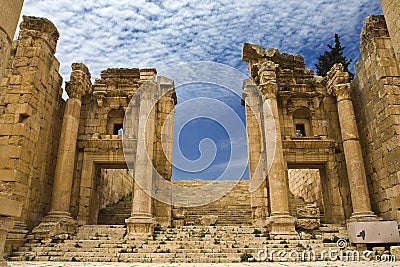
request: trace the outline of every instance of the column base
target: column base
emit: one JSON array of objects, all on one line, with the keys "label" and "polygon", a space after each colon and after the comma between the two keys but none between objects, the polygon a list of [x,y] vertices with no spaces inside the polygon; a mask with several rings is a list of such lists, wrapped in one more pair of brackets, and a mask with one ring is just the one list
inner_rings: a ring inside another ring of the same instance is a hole
[{"label": "column base", "polygon": [[380,219],[371,211],[367,211],[365,212],[353,212],[351,216],[348,221],[349,222],[364,222],[377,221]]},{"label": "column base", "polygon": [[41,223],[37,227],[33,229],[32,233],[36,239],[44,239],[56,237],[63,237],[60,235],[67,234],[71,234],[75,232],[77,227],[76,221],[71,217],[70,213],[66,212],[54,211],[50,211],[46,217],[42,219]]},{"label": "column base", "polygon": [[127,226],[127,234],[125,238],[125,239],[129,239],[146,238],[152,235],[156,224],[156,222],[154,218],[146,214],[147,215],[134,215],[131,217],[125,220],[125,222]]},{"label": "column base", "polygon": [[291,214],[284,212],[286,213],[272,213],[270,217],[269,216],[270,226],[270,235],[272,239],[276,239],[280,240],[284,239],[286,240],[291,239],[291,240],[295,239],[299,239],[299,235],[295,229],[295,218],[291,216],[289,215]]}]

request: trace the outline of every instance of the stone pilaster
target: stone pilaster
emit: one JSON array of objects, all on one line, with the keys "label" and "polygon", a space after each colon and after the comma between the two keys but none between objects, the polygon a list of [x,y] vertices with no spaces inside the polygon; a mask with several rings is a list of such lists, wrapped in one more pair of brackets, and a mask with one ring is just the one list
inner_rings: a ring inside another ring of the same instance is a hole
[{"label": "stone pilaster", "polygon": [[[263,109],[264,117],[264,121],[273,120],[276,129],[270,129],[267,122],[264,124],[265,128],[265,138],[271,138],[275,137],[275,152],[271,167],[268,173],[268,179],[270,199],[270,207],[271,211],[270,222],[270,234],[274,239],[287,238],[298,238],[298,234],[295,230],[295,220],[289,213],[288,193],[287,170],[287,166],[284,159],[281,135],[278,106],[277,101],[278,86],[276,80],[276,65],[273,61],[268,61],[263,63],[259,71],[260,82],[259,87],[264,99]],[[266,159],[269,161],[272,159]]]},{"label": "stone pilaster", "polygon": [[337,106],[343,144],[347,173],[350,186],[351,195],[353,210],[350,220],[355,221],[363,221],[376,220],[377,218],[375,214],[371,211],[371,206],[367,182],[361,148],[359,138],[351,95],[352,87],[349,81],[349,76],[347,72],[344,72],[343,66],[340,64],[335,64],[327,75],[327,87],[329,92],[337,98]]},{"label": "stone pilaster", "polygon": [[10,54],[10,50],[17,25],[20,15],[23,3],[23,0],[15,0],[11,1],[0,1],[0,9],[2,13],[0,17],[0,82],[2,78],[4,70],[7,64]]},{"label": "stone pilaster", "polygon": [[133,201],[131,217],[125,220],[128,230],[127,239],[135,238],[152,234],[155,224],[155,220],[153,216],[153,200],[151,196],[153,189],[153,181],[154,171],[152,163],[153,157],[154,136],[155,131],[156,113],[155,104],[157,99],[158,85],[152,80],[150,80],[142,85],[140,95],[139,121],[137,137],[137,150],[135,163],[135,167],[133,191]]},{"label": "stone pilaster", "polygon": [[71,233],[75,230],[76,224],[69,212],[75,162],[76,144],[77,140],[81,106],[81,98],[85,93],[89,93],[92,89],[90,78],[91,78],[90,72],[84,64],[78,63],[72,64],[72,71],[70,81],[66,83],[66,90],[69,96],[65,107],[58,153],[52,195],[51,210],[38,227],[33,230],[36,238],[41,238],[58,235],[64,233]]}]

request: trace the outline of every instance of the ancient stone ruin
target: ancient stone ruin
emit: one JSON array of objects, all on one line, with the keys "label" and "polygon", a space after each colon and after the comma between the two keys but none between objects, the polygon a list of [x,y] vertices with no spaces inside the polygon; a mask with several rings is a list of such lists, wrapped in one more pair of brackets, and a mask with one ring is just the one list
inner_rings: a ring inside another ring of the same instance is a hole
[{"label": "ancient stone ruin", "polygon": [[[318,252],[324,248],[322,242],[351,237],[347,223],[383,223],[399,221],[400,194],[400,29],[397,23],[400,3],[381,0],[385,15],[371,16],[366,19],[361,34],[361,57],[355,67],[357,75],[351,83],[341,64],[336,64],[325,77],[316,76],[307,68],[302,56],[283,53],[274,48],[264,48],[248,43],[243,44],[242,60],[248,63],[249,79],[244,81],[242,104],[245,108],[250,181],[241,181],[224,197],[208,205],[197,207],[183,207],[166,204],[150,197],[146,190],[164,190],[152,178],[155,171],[165,180],[171,180],[172,168],[173,119],[174,106],[177,102],[173,80],[157,75],[156,69],[105,69],[93,83],[90,71],[83,63],[73,63],[70,78],[65,87],[69,99],[62,99],[62,79],[59,73],[59,63],[55,55],[59,33],[54,24],[45,18],[23,17],[17,41],[12,40],[23,1],[14,1],[9,5],[1,3],[0,8],[9,12],[0,22],[0,250],[9,260],[80,261],[200,262],[238,262],[242,253],[255,254],[266,244],[284,249],[311,248]],[[205,181],[172,181],[182,186],[193,187],[204,185]],[[271,148],[271,139],[275,140],[273,160],[268,156]],[[254,192],[248,190],[255,180],[261,184]],[[131,138],[130,147],[124,147],[122,138]],[[125,113],[129,110],[132,119],[124,122]],[[127,172],[127,160],[134,164]],[[146,188],[137,182],[144,178]],[[393,254],[400,250],[392,245]],[[354,242],[360,250],[362,242]]]}]

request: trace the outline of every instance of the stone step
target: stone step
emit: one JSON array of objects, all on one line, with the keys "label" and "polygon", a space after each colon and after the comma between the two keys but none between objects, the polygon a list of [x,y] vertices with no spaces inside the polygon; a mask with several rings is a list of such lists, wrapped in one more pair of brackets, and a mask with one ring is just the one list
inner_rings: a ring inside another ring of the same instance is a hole
[{"label": "stone step", "polygon": [[[335,243],[323,243],[322,238],[313,240],[269,240],[264,236],[254,233],[265,232],[265,229],[248,226],[187,226],[175,228],[158,228],[154,235],[145,240],[125,240],[126,227],[119,225],[87,225],[79,227],[77,234],[69,239],[61,241],[60,240],[46,241],[31,240],[12,254],[10,260],[59,261],[85,261],[92,262],[96,261],[113,262],[152,262],[159,263],[174,262],[191,263],[202,262],[239,262],[241,253],[249,253],[255,255],[266,246],[270,250],[284,250],[288,252],[292,250],[303,250],[311,247],[317,254],[329,248],[337,248]],[[342,230],[341,226],[328,226],[321,230]],[[321,232],[331,236],[331,232]]]}]

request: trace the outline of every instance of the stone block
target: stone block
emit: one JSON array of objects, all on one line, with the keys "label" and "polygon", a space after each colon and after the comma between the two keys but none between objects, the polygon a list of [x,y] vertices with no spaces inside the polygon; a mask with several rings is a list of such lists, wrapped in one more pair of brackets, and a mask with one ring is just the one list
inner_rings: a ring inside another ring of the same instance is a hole
[{"label": "stone block", "polygon": [[300,218],[302,219],[297,219],[296,224],[296,228],[303,230],[314,230],[319,228],[320,224],[320,219],[314,218]]},{"label": "stone block", "polygon": [[5,198],[0,197],[0,204],[1,202],[0,209],[0,216],[14,217],[18,217],[21,215],[22,209],[22,203],[12,200]]},{"label": "stone block", "polygon": [[200,224],[204,226],[212,226],[216,224],[218,219],[218,216],[214,215],[205,215],[200,218]]}]

